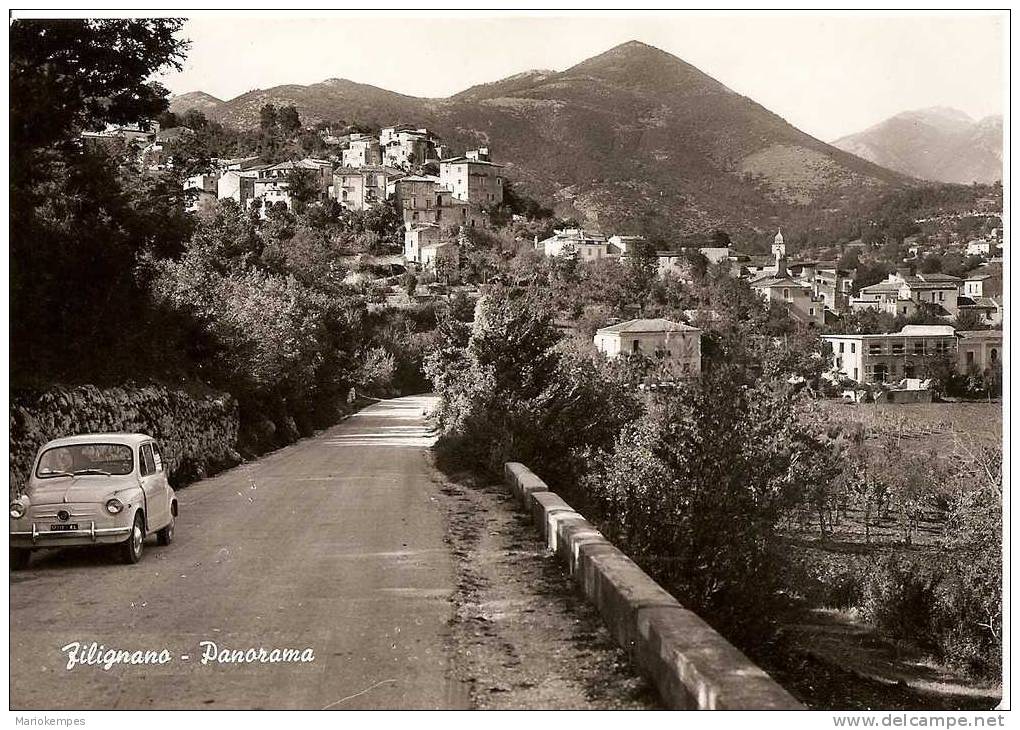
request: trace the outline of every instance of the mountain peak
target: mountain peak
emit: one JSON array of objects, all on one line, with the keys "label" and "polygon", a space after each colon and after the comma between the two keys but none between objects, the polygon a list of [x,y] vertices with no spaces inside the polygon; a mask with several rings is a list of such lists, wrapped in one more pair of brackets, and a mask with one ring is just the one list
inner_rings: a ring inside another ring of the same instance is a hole
[{"label": "mountain peak", "polygon": [[596,78],[614,85],[630,88],[634,90],[667,93],[680,92],[698,94],[708,92],[727,92],[726,87],[675,55],[639,41],[633,40],[614,47],[574,66],[564,72],[564,76],[583,76]]}]

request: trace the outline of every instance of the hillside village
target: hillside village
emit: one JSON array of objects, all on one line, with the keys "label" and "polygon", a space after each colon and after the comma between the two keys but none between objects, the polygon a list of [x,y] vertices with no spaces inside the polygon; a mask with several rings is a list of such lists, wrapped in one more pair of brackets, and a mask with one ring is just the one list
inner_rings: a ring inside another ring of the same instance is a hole
[{"label": "hillside village", "polygon": [[[607,233],[584,227],[554,228],[546,238],[534,237],[529,248],[542,256],[590,263],[605,260],[622,262],[641,256],[653,262],[658,277],[690,284],[700,261],[745,281],[766,304],[779,306],[796,323],[819,330],[831,351],[831,381],[857,385],[844,390],[846,397],[857,401],[879,385],[886,400],[930,400],[931,358],[952,355],[959,373],[992,371],[1001,364],[1004,313],[1001,227],[992,227],[984,236],[962,240],[956,235],[929,238],[923,245],[917,235],[904,239],[905,256],[881,282],[855,287],[856,270],[833,260],[814,260],[788,255],[782,229],[775,234],[770,256],[742,253],[731,245],[661,250],[639,235]],[[488,146],[455,155],[437,134],[423,127],[407,124],[381,128],[377,134],[359,132],[337,135],[328,126],[318,133],[331,152],[328,157],[266,163],[258,156],[211,160],[208,169],[188,177],[183,184],[189,211],[200,214],[214,209],[217,201],[228,199],[267,218],[270,212],[332,202],[345,210],[363,212],[385,206],[395,207],[401,223],[403,270],[423,280],[455,281],[470,229],[493,230],[492,212],[504,203],[504,166],[494,161]],[[595,348],[611,356],[640,352],[674,360],[676,331],[698,331],[688,323],[659,319],[637,319],[600,328],[594,338]],[[173,170],[172,142],[192,132],[185,127],[162,130],[152,121],[148,128],[120,127],[83,135],[88,140],[111,138],[131,142],[142,167],[152,172]],[[861,335],[843,334],[845,319],[869,312],[906,320],[922,318],[939,324],[905,325],[901,330]],[[973,268],[959,276],[921,269],[924,258],[947,255],[964,255]],[[685,375],[700,373],[700,348],[693,354],[685,344],[686,355],[674,364]],[[843,248],[867,253],[868,246],[858,240]],[[982,329],[958,329],[958,320]],[[972,218],[989,215],[977,210],[969,212]],[[919,225],[934,219],[917,219]]]}]

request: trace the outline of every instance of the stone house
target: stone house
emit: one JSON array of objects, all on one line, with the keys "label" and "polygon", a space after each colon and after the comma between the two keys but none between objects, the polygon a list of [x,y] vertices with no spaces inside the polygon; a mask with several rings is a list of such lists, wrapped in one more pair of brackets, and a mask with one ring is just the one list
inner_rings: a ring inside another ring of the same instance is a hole
[{"label": "stone house", "polygon": [[479,207],[489,207],[501,204],[503,200],[503,185],[502,166],[485,160],[465,156],[440,161],[440,181],[442,186],[453,193],[453,197]]},{"label": "stone house", "polygon": [[382,165],[383,161],[379,137],[357,133],[350,135],[349,147],[341,152],[341,163],[344,168],[356,168],[377,165]]},{"label": "stone house", "polygon": [[594,337],[595,347],[608,357],[613,358],[631,354],[638,354],[667,361],[674,367],[676,372],[683,375],[695,376],[701,373],[701,329],[664,319],[635,319],[598,329]]}]

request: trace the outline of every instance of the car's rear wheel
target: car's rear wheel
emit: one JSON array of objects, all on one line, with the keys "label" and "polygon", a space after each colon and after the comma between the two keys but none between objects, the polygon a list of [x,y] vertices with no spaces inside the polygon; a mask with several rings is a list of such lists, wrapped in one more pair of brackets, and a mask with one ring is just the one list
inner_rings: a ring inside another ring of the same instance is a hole
[{"label": "car's rear wheel", "polygon": [[26,569],[28,567],[31,557],[31,550],[22,548],[10,548],[10,563],[12,570],[18,571]]},{"label": "car's rear wheel", "polygon": [[167,526],[157,532],[157,541],[159,545],[164,546],[170,545],[173,541],[174,535],[176,516],[171,513],[170,521]]},{"label": "car's rear wheel", "polygon": [[120,549],[120,554],[122,561],[128,564],[135,564],[141,559],[143,551],[144,539],[144,521],[141,513],[136,513],[131,532],[127,540],[122,543]]}]

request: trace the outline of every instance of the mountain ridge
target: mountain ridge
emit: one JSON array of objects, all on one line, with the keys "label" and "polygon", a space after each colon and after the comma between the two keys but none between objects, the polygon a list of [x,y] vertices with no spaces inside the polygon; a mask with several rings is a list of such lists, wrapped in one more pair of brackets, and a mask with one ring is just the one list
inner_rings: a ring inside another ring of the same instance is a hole
[{"label": "mountain ridge", "polygon": [[791,209],[813,204],[828,206],[890,186],[911,184],[908,178],[836,148],[800,130],[756,102],[736,92],[680,58],[647,44],[632,40],[559,71],[531,70],[467,89],[445,98],[418,98],[343,79],[332,79],[308,86],[288,85],[248,92],[209,109],[209,117],[238,128],[256,128],[262,103],[295,104],[305,123],[342,120],[373,126],[413,123],[433,128],[454,150],[488,145],[511,179],[534,194],[556,202],[557,213],[622,230],[663,235],[725,227],[771,226]]},{"label": "mountain ridge", "polygon": [[964,112],[948,107],[930,107],[902,112],[854,134],[844,136],[832,142],[834,146],[883,166],[920,179],[949,183],[968,184],[972,182],[991,183],[1002,179],[1002,115],[990,115],[976,121]]}]

